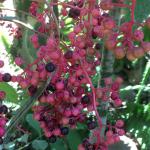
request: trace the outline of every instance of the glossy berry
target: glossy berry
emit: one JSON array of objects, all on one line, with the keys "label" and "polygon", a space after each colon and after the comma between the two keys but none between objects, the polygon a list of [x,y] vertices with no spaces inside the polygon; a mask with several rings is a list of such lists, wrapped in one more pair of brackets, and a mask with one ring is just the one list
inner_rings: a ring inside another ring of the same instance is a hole
[{"label": "glossy berry", "polygon": [[9,73],[5,73],[2,78],[3,81],[6,82],[10,82],[12,78],[12,77]]},{"label": "glossy berry", "polygon": [[71,59],[73,55],[73,51],[69,51],[71,50],[67,51],[64,55],[65,59]]},{"label": "glossy berry", "polygon": [[90,103],[90,99],[89,96],[86,95],[82,97],[81,102],[82,104],[86,104]]},{"label": "glossy berry", "polygon": [[1,107],[0,105],[0,113],[2,113],[6,114],[8,111],[8,109],[6,105],[2,105]]},{"label": "glossy berry", "polygon": [[57,139],[57,137],[53,135],[49,138],[49,142],[51,143],[55,143]]},{"label": "glossy berry", "polygon": [[80,15],[80,10],[72,8],[69,10],[69,12],[68,16],[74,19],[78,18]]},{"label": "glossy berry", "polygon": [[46,71],[49,72],[53,72],[56,68],[56,67],[53,63],[49,62],[51,63],[47,63],[45,67]]},{"label": "glossy berry", "polygon": [[96,50],[100,50],[102,48],[101,44],[97,43],[96,42],[95,48]]},{"label": "glossy berry", "polygon": [[37,87],[32,85],[28,88],[28,90],[30,94],[30,95],[34,95],[36,92],[37,91]]},{"label": "glossy berry", "polygon": [[63,127],[59,130],[61,130],[61,134],[63,135],[67,135],[69,132],[69,128],[67,127]]}]

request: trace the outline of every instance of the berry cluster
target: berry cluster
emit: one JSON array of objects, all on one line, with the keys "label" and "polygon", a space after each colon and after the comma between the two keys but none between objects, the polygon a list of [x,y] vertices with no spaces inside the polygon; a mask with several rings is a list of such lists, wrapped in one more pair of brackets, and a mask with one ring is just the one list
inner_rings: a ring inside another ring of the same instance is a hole
[{"label": "berry cluster", "polygon": [[[7,106],[1,104],[0,106],[0,144],[4,143],[3,142],[2,136],[3,137],[5,133],[5,126],[7,122],[6,113],[7,115],[8,110]],[[2,102],[5,98],[6,97],[6,93],[4,91],[0,91],[0,99],[1,103],[2,103]]]},{"label": "berry cluster", "polygon": [[[101,65],[102,55],[102,48],[112,51],[117,59],[123,59],[126,55],[129,60],[133,60],[142,56],[150,50],[150,43],[143,41],[144,35],[142,31],[136,23],[134,17],[135,1],[133,0],[131,5],[124,4],[122,0],[119,0],[115,3],[110,0],[103,0],[99,3],[95,0],[77,0],[77,1],[52,3],[47,4],[47,8],[42,12],[37,9],[41,6],[36,2],[32,2],[29,11],[38,21],[40,24],[38,30],[38,32],[46,38],[45,44],[40,44],[38,33],[31,36],[30,40],[32,43],[34,48],[37,49],[35,61],[24,69],[24,72],[17,76],[10,75],[9,73],[0,74],[0,82],[17,82],[22,89],[28,89],[29,96],[34,96],[41,84],[51,78],[50,82],[43,93],[38,97],[36,105],[32,107],[34,114],[34,119],[38,120],[42,129],[43,129],[45,135],[51,143],[54,143],[58,137],[62,137],[68,134],[70,128],[75,128],[78,122],[87,124],[88,129],[93,131],[97,139],[95,143],[90,142],[90,139],[86,139],[79,147],[79,150],[90,149],[98,150],[99,149],[103,150],[107,149],[107,146],[119,141],[119,136],[123,135],[125,131],[121,128],[125,125],[122,120],[118,120],[115,125],[104,125],[96,107],[101,107],[101,103],[108,103],[109,107],[119,107],[122,105],[122,101],[119,96],[119,91],[122,81],[119,77],[114,81],[110,78],[103,79],[104,83],[104,87],[100,87],[99,81],[97,85],[93,85],[91,78],[96,75],[97,71],[96,68]],[[63,40],[59,34],[59,24],[56,19],[57,19],[53,11],[53,6],[61,5],[62,7],[61,13],[62,19],[65,15],[73,19],[73,27],[71,32],[67,36],[67,43]],[[109,12],[116,7],[130,8],[131,12],[131,20],[118,26],[116,22],[109,13]],[[21,57],[17,57],[14,62],[20,67],[24,62]],[[101,131],[103,126],[107,127],[106,138],[101,136]],[[143,24],[150,28],[150,18]],[[91,120],[88,115],[94,112],[94,116]],[[0,62],[0,67],[3,67],[3,62]],[[45,21],[48,16],[50,21]],[[137,27],[133,32],[133,26]],[[106,108],[101,108],[108,110],[107,106]]]}]

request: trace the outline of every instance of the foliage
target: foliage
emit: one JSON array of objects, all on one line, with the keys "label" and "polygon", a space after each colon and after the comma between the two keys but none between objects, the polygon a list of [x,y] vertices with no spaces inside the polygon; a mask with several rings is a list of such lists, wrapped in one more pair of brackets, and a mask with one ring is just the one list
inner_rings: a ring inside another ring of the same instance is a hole
[{"label": "foliage", "polygon": [[[122,118],[125,122],[125,130],[130,133],[132,138],[138,140],[141,150],[148,150],[150,146],[150,140],[149,142],[150,134],[150,81],[150,55],[148,54],[143,57],[132,62],[125,58],[121,60],[114,59],[111,52],[104,52],[103,55],[104,59],[103,60],[104,68],[99,68],[101,74],[99,76],[99,72],[94,76],[92,80],[95,86],[97,86],[97,81],[105,76],[110,76],[115,77],[119,74],[125,81],[120,91],[121,97],[125,102],[123,108],[113,111],[110,110],[108,117],[110,120]],[[29,101],[26,101],[26,97],[24,97],[26,91],[22,91],[23,94],[17,93],[15,88],[7,83],[2,82],[0,85],[0,90],[4,90],[7,93],[6,102],[16,103],[20,104],[20,100],[18,103],[18,97],[24,100],[22,103],[26,104],[23,109],[29,110],[27,114],[22,114],[23,110],[19,112],[10,123],[17,124],[14,120],[19,120],[19,116],[24,116],[25,120],[23,120],[23,128],[27,128],[31,134],[26,134],[18,130],[19,137],[15,137],[13,141],[5,145],[6,148],[11,150],[19,148],[20,150],[26,148],[38,150],[46,150],[50,149],[55,150],[77,150],[77,145],[81,143],[85,137],[89,135],[86,125],[78,125],[77,129],[71,131],[67,137],[59,140],[54,144],[49,144],[48,140],[43,137],[41,130],[37,121],[33,120],[33,115],[31,109],[32,104],[46,87],[46,86],[39,90],[40,94],[36,97],[29,99]],[[8,40],[6,36],[2,36],[1,39],[7,50],[7,53],[12,55],[14,59],[18,54],[25,60],[25,66],[20,66],[23,68],[35,60],[37,50],[35,50],[31,42],[29,37],[36,31],[40,24],[30,17],[20,13],[16,12],[16,17],[20,22],[26,24],[23,26],[20,25],[23,34],[22,38],[18,40],[14,39],[10,49],[9,45]],[[135,10],[135,17],[138,22],[145,21],[147,17],[149,12],[150,2],[149,0],[137,0],[137,6]],[[64,28],[60,30],[60,36],[65,40],[65,44],[68,45],[70,41],[67,39],[67,35],[72,29],[72,20],[61,16],[64,20],[66,24]],[[21,10],[28,12],[31,1],[29,0],[24,1],[16,0],[14,2],[16,9]],[[145,36],[145,41],[150,41],[150,30],[146,28],[143,29]],[[123,18],[120,20],[129,20],[130,14],[126,12],[126,8],[123,12]],[[40,43],[45,43],[45,37],[39,34]],[[62,50],[66,51],[66,48],[62,46]],[[111,114],[116,115],[113,118]],[[21,144],[18,147],[17,143]],[[108,69],[108,72],[104,71]],[[12,146],[14,148],[9,148]],[[43,6],[40,8],[43,9]]]}]

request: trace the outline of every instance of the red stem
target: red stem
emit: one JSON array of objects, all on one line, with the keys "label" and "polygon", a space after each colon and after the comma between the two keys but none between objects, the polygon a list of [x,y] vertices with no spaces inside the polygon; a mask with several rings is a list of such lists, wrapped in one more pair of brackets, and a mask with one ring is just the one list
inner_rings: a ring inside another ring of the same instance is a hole
[{"label": "red stem", "polygon": [[84,68],[82,64],[82,63],[81,61],[81,66],[84,73],[90,85],[92,91],[93,101],[93,107],[96,114],[97,120],[98,118],[98,123],[101,131],[102,128],[102,121],[97,110],[96,102],[96,98],[95,89],[91,80],[87,72]]},{"label": "red stem", "polygon": [[136,0],[132,0],[131,11],[131,20],[132,26],[134,24],[135,20],[135,12]]},{"label": "red stem", "polygon": [[111,4],[115,7],[126,8],[130,8],[130,5],[118,3],[113,3]]}]

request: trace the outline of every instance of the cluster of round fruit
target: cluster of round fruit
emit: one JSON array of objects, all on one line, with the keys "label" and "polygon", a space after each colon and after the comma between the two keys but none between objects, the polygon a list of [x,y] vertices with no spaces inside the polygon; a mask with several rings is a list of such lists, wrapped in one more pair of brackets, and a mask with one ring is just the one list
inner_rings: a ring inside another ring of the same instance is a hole
[{"label": "cluster of round fruit", "polygon": [[0,104],[1,102],[0,107],[0,144],[4,143],[3,142],[2,136],[3,137],[5,133],[5,126],[7,122],[6,113],[7,115],[8,110],[7,106],[3,105],[2,106],[2,101],[5,99],[6,95],[7,94],[3,91],[0,91]]}]

